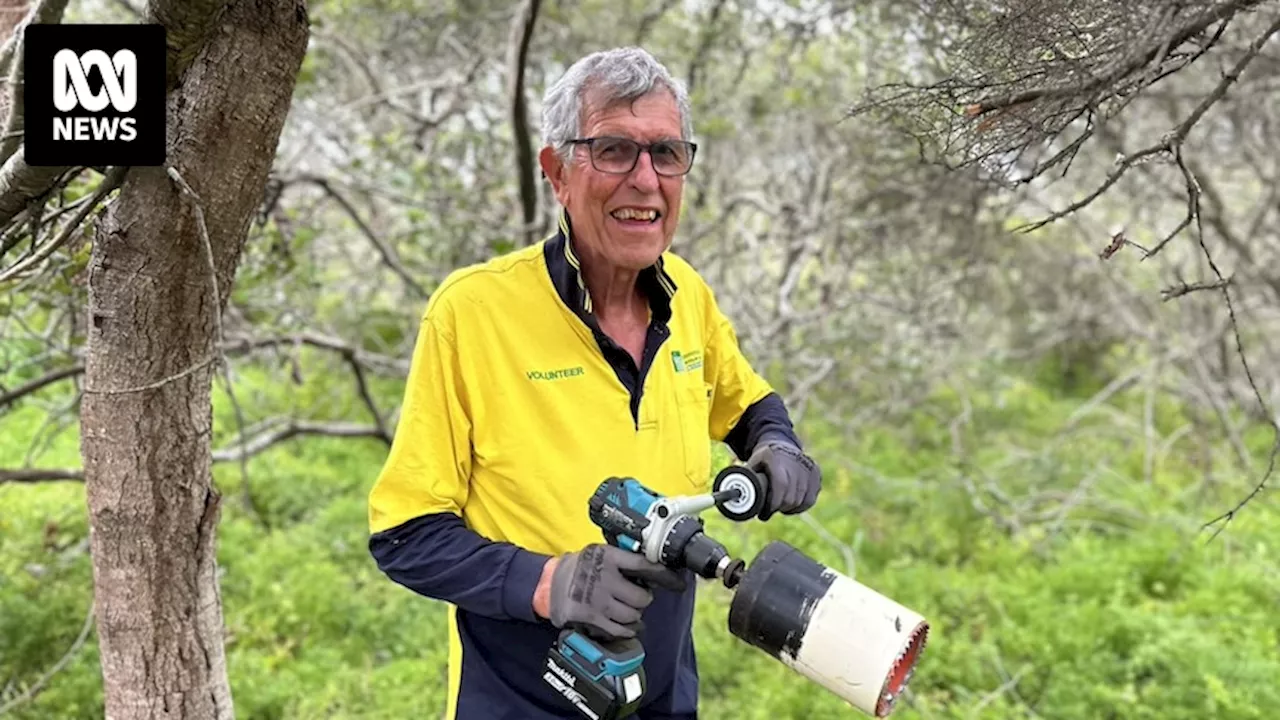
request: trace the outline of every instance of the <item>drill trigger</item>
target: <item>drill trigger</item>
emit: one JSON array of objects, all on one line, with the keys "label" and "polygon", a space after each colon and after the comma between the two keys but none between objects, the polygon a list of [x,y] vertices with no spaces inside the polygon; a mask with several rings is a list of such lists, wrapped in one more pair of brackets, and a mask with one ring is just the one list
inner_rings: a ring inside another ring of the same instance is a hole
[{"label": "drill trigger", "polygon": [[653,586],[646,577],[644,574],[625,569],[620,572],[624,577],[631,581],[640,587],[647,589],[652,590]]}]

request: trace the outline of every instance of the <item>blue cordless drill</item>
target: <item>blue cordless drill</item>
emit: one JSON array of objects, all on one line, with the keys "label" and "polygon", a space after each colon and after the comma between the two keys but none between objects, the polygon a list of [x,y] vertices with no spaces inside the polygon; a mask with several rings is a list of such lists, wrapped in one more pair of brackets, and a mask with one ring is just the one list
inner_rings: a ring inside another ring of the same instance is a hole
[{"label": "blue cordless drill", "polygon": [[[739,521],[755,517],[764,506],[768,492],[764,479],[743,466],[730,466],[717,474],[711,494],[665,498],[632,478],[611,477],[602,482],[589,501],[589,517],[602,531],[606,542],[677,570],[689,569],[705,579],[720,579],[729,589],[736,586],[746,566],[742,560],[732,558],[723,545],[704,534],[704,522],[696,514],[715,506],[728,518]],[[567,627],[562,630],[555,645],[549,650],[544,680],[562,694],[585,717],[595,720],[616,720],[633,714],[641,703],[646,689],[643,648],[637,638],[604,640],[593,636],[586,628]]]}]

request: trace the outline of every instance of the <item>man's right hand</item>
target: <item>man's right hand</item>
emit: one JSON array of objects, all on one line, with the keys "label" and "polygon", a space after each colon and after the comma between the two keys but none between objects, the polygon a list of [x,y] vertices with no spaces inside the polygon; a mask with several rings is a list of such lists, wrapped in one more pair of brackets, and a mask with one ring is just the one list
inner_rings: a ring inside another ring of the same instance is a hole
[{"label": "man's right hand", "polygon": [[596,543],[578,552],[565,554],[549,562],[548,566],[554,565],[548,594],[547,617],[558,629],[570,624],[584,625],[612,638],[634,638],[643,611],[653,600],[652,591],[628,578],[639,578],[648,583],[679,592],[687,588],[684,579],[670,568],[650,562],[641,555],[609,545]]}]

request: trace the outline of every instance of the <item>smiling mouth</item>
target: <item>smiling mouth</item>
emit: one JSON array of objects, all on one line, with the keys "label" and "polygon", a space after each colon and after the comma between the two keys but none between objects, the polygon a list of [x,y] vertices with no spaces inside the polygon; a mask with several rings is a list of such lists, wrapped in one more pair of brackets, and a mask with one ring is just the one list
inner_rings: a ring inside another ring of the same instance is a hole
[{"label": "smiling mouth", "polygon": [[650,224],[656,223],[661,217],[661,213],[655,210],[651,209],[644,210],[632,208],[621,208],[609,213],[614,218],[623,222]]}]

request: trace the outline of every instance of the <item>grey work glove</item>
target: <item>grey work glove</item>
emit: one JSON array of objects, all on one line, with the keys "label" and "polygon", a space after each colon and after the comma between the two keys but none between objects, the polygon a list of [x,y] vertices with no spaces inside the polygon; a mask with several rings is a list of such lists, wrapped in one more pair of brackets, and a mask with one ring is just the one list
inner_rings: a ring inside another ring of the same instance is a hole
[{"label": "grey work glove", "polygon": [[686,588],[685,580],[672,569],[651,562],[641,555],[609,545],[596,543],[588,546],[578,552],[562,555],[552,577],[549,601],[549,619],[558,629],[571,625],[583,627],[606,640],[635,637],[640,626],[642,612],[653,600],[652,591],[644,585],[634,582],[631,578],[679,592]]},{"label": "grey work glove", "polygon": [[767,521],[775,512],[789,515],[803,513],[815,504],[822,483],[821,470],[813,460],[793,444],[778,440],[770,440],[756,446],[746,464],[752,470],[766,475],[768,486],[766,506],[759,515],[760,521]]}]

